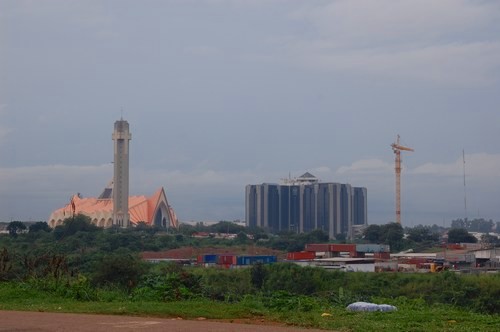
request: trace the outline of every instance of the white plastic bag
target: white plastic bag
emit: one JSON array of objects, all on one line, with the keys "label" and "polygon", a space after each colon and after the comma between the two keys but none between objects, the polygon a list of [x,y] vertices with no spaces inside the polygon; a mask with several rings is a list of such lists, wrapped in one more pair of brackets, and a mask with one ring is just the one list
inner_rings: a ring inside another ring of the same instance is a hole
[{"label": "white plastic bag", "polygon": [[347,306],[347,310],[354,311],[363,311],[368,312],[379,311],[388,312],[397,310],[398,309],[394,306],[385,304],[381,304],[379,305],[374,303],[364,302],[356,302]]}]

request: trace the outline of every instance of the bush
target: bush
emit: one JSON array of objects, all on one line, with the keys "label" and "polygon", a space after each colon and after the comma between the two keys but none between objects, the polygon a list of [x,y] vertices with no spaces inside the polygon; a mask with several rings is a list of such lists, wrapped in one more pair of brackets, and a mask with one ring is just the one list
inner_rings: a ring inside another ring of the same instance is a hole
[{"label": "bush", "polygon": [[137,256],[126,250],[118,250],[111,254],[104,256],[102,260],[95,265],[95,273],[92,279],[93,284],[99,285],[114,284],[123,287],[130,291],[136,286],[140,278],[145,272],[147,267],[143,261]]},{"label": "bush", "polygon": [[204,297],[213,300],[232,302],[241,300],[245,295],[253,293],[253,289],[250,276],[250,269],[221,270],[220,269],[206,269],[197,271],[201,276],[202,293]]},{"label": "bush", "polygon": [[178,266],[174,262],[163,266],[156,267],[148,274],[142,277],[138,287],[133,292],[133,296],[134,300],[165,301],[174,301],[190,299],[201,295],[201,277],[193,274]]}]

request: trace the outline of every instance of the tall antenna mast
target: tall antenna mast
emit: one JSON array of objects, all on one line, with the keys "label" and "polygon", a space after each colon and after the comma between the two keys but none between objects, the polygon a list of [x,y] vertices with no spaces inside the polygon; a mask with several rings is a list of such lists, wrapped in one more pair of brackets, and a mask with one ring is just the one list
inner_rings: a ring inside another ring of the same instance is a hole
[{"label": "tall antenna mast", "polygon": [[466,181],[465,164],[465,153],[463,148],[463,176],[464,194],[464,204],[465,220],[467,220],[467,208],[466,191]]}]

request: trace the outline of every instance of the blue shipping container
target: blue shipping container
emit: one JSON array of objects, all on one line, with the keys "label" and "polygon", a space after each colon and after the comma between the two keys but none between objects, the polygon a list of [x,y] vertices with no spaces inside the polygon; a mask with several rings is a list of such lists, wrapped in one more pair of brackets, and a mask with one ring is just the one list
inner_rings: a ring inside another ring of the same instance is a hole
[{"label": "blue shipping container", "polygon": [[357,244],[356,247],[356,252],[373,253],[386,252],[390,252],[390,248],[388,245],[372,244]]},{"label": "blue shipping container", "polygon": [[240,265],[252,265],[257,263],[268,264],[269,264],[277,262],[277,257],[275,256],[262,255],[260,256],[238,256],[237,259],[237,264]]},{"label": "blue shipping container", "polygon": [[203,255],[203,262],[206,263],[217,263],[217,261],[218,255],[214,254],[205,254],[207,255]]}]

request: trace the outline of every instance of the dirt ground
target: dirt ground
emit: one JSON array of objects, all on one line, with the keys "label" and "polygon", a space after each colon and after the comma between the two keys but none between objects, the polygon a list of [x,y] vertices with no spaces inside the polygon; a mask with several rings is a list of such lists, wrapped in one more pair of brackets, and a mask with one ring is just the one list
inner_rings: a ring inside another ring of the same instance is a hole
[{"label": "dirt ground", "polygon": [[200,317],[196,320],[168,319],[162,318],[101,315],[35,312],[5,311],[0,311],[0,331],[32,332],[51,332],[68,331],[75,332],[90,331],[94,332],[117,331],[142,331],[155,332],[164,331],[185,332],[189,331],[246,332],[294,332],[301,331],[318,332],[322,330],[303,329],[295,328],[276,324],[268,325],[264,322],[256,321],[249,321],[241,320],[233,323],[225,322],[208,321]]}]

